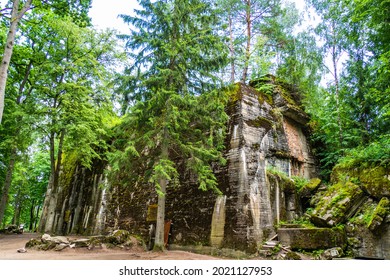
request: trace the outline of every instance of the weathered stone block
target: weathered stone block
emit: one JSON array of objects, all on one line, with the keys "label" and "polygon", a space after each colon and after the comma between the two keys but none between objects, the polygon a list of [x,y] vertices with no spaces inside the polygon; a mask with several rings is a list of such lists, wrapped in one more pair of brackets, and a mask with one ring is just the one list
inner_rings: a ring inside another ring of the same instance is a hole
[{"label": "weathered stone block", "polygon": [[57,244],[55,248],[54,247],[54,251],[60,251],[64,250],[64,249],[69,247],[69,244],[61,243],[62,244]]},{"label": "weathered stone block", "polygon": [[336,247],[344,247],[346,244],[346,235],[344,230],[340,228],[278,228],[278,237],[280,242],[285,246],[289,246],[293,249],[314,250],[320,249],[324,249]]},{"label": "weathered stone block", "polygon": [[347,176],[357,178],[360,182],[363,189],[372,196],[380,199],[385,196],[386,197],[390,197],[390,168],[381,166],[367,167],[356,167],[340,166],[340,165],[335,167],[332,173],[332,181],[336,182],[343,176]]},{"label": "weathered stone block", "polygon": [[368,229],[366,225],[360,225],[356,224],[352,226],[347,226],[346,229],[350,245],[349,247],[353,253],[354,256],[358,258],[366,258],[385,259],[390,260],[390,223],[385,222],[381,227],[380,232],[373,232]]},{"label": "weathered stone block", "polygon": [[336,258],[340,258],[343,254],[343,249],[339,247],[335,247],[335,248],[328,249],[324,251],[321,255],[321,259],[330,260]]},{"label": "weathered stone block", "polygon": [[76,240],[75,240],[71,242],[74,247],[74,248],[78,248],[87,247],[89,246],[89,239],[78,239]]},{"label": "weathered stone block", "polygon": [[31,238],[33,239],[31,239],[26,243],[25,247],[28,248],[33,248],[38,246],[42,244],[42,241],[37,239]]},{"label": "weathered stone block", "polygon": [[385,197],[381,199],[379,203],[375,209],[371,219],[369,222],[368,227],[371,231],[375,231],[383,224],[386,219],[386,217],[390,212],[390,202],[388,198]]},{"label": "weathered stone block", "polygon": [[311,180],[300,189],[299,194],[302,197],[309,197],[315,193],[318,189],[319,188],[321,183],[321,179],[317,178],[312,178]]},{"label": "weathered stone block", "polygon": [[328,188],[325,193],[322,193],[315,202],[315,208],[310,219],[315,225],[322,226],[327,226],[331,227],[343,222],[354,215],[357,210],[364,202],[366,200],[363,192],[360,187],[350,182],[339,183]]}]

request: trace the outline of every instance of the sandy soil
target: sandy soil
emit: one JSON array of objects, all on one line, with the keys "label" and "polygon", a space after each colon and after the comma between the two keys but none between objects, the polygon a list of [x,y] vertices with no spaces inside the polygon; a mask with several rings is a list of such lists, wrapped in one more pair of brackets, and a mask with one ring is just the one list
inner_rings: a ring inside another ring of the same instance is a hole
[{"label": "sandy soil", "polygon": [[181,251],[168,251],[159,253],[153,252],[147,252],[140,248],[133,248],[129,250],[113,249],[97,249],[89,250],[86,248],[74,248],[76,249],[67,248],[62,251],[40,251],[32,249],[28,249],[26,253],[18,253],[17,250],[24,247],[27,241],[31,239],[40,236],[39,234],[24,233],[19,235],[0,235],[0,259],[7,260],[212,260],[219,259],[211,256],[202,255]]}]

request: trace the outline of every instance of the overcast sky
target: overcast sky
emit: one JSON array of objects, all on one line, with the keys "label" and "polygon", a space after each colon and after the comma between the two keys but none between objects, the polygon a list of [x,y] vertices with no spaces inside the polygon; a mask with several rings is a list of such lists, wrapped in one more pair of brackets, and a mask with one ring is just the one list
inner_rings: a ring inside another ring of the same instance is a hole
[{"label": "overcast sky", "polygon": [[[122,33],[128,33],[128,25],[124,24],[122,20],[118,18],[118,14],[131,14],[134,8],[139,7],[137,0],[109,0],[111,1],[103,0],[93,0],[89,15],[91,16],[93,25],[99,29],[114,28],[118,30]],[[291,2],[295,2],[297,7],[302,11],[304,10],[304,0],[290,0]]]},{"label": "overcast sky", "polygon": [[128,25],[124,24],[122,19],[118,18],[118,14],[131,14],[134,8],[139,7],[136,0],[109,0],[111,1],[103,0],[93,0],[91,8],[89,14],[91,16],[93,25],[99,29],[114,28],[118,30],[122,33],[128,33]]}]

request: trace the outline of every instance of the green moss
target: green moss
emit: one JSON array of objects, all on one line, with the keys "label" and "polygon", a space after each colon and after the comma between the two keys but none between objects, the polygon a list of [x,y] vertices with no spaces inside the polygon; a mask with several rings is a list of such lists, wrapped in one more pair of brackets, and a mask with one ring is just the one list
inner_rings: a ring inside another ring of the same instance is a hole
[{"label": "green moss", "polygon": [[368,203],[368,204],[363,205],[362,209],[357,215],[350,219],[350,222],[354,224],[368,226],[370,222],[372,219],[374,212],[376,208],[377,204],[372,203]]},{"label": "green moss", "polygon": [[281,158],[290,159],[291,157],[290,153],[285,151],[280,150],[275,152],[274,151],[274,155],[279,158]]},{"label": "green moss", "polygon": [[274,184],[276,183],[277,180],[279,185],[283,191],[294,192],[295,192],[295,186],[294,181],[290,178],[283,172],[279,170],[272,166],[268,167],[267,166],[266,174],[269,180]]},{"label": "green moss", "polygon": [[[225,94],[230,103],[233,104],[239,100],[243,100],[243,95],[245,90],[240,83],[236,83],[236,84],[230,86],[225,89]],[[256,90],[251,89],[251,93],[256,95],[258,100],[259,104],[264,104],[262,103],[266,102],[272,105],[273,104],[272,95],[267,94],[255,87],[253,88]]]},{"label": "green moss", "polygon": [[364,169],[359,172],[358,177],[361,182],[368,191],[368,192],[374,196],[379,197],[390,194],[390,182],[389,178],[390,170],[380,166],[369,169]]},{"label": "green moss", "polygon": [[336,247],[345,247],[346,243],[346,239],[345,230],[338,228],[301,228],[297,229],[286,229],[287,232],[289,232],[290,244],[291,248],[297,250],[310,250],[310,251],[327,248]]},{"label": "green moss", "polygon": [[38,246],[42,244],[42,241],[38,239],[31,239],[26,243],[25,247],[28,248],[33,248]]},{"label": "green moss", "polygon": [[256,127],[258,128],[262,127],[268,129],[269,129],[273,126],[273,122],[269,120],[266,118],[260,116],[255,119],[246,121],[247,124],[252,127]]},{"label": "green moss", "polygon": [[237,101],[242,99],[242,93],[240,89],[240,84],[237,83],[237,84],[232,85],[228,87],[225,89],[225,93],[228,98],[229,102],[234,103]]},{"label": "green moss", "polygon": [[390,196],[390,168],[382,166],[360,167],[356,167],[353,165],[349,166],[348,164],[340,164],[336,165],[332,172],[331,178],[332,182],[336,182],[342,180],[355,178],[355,181],[359,182],[366,191],[371,195],[379,199],[384,196]]},{"label": "green moss", "polygon": [[378,205],[375,210],[374,215],[380,215],[384,217],[384,216],[388,214],[390,205],[390,202],[388,198],[384,197],[380,200],[380,201]]},{"label": "green moss", "polygon": [[331,201],[330,206],[332,206],[342,200],[348,197],[351,197],[353,193],[357,191],[360,192],[362,192],[361,191],[358,186],[354,184],[351,182],[346,182],[345,184],[341,183],[339,183],[331,187],[330,190],[331,191],[335,193],[336,193],[333,197]]},{"label": "green moss", "polygon": [[330,187],[322,194],[320,199],[316,201],[315,209],[312,214],[322,216],[328,213],[332,215],[337,220],[341,220],[345,214],[345,212],[352,202],[358,197],[362,194],[362,190],[356,185],[351,182],[340,182]]},{"label": "green moss", "polygon": [[276,124],[274,128],[282,128],[283,126],[283,114],[280,108],[276,107],[275,107],[270,110],[270,112],[271,116],[276,120]]},{"label": "green moss", "polygon": [[288,91],[283,87],[279,85],[276,87],[275,88],[275,92],[279,93],[286,102],[288,104],[294,106],[292,107],[297,107],[300,111],[299,107],[296,102]]},{"label": "green moss", "polygon": [[302,259],[297,253],[290,251],[288,252],[287,253],[285,259],[288,260],[300,260]]},{"label": "green moss", "polygon": [[308,184],[308,180],[307,179],[300,176],[292,176],[292,178],[294,181],[296,188],[298,192],[301,191],[302,188]]},{"label": "green moss", "polygon": [[307,216],[302,216],[290,222],[290,223],[294,225],[298,225],[304,228],[316,228],[316,226],[311,222]]},{"label": "green moss", "polygon": [[253,87],[259,91],[263,94],[262,101],[266,100],[269,104],[274,105],[274,99],[275,95],[279,94],[288,105],[288,106],[297,110],[302,111],[300,104],[300,98],[295,87],[290,84],[279,78],[277,78],[272,75],[266,75],[250,82],[249,85]]},{"label": "green moss", "polygon": [[314,193],[319,187],[321,183],[321,179],[317,178],[313,178],[309,181],[306,181],[306,182],[303,186],[299,188],[299,185],[297,185],[298,189],[300,195],[304,197],[308,197]]},{"label": "green moss", "polygon": [[273,94],[275,85],[271,84],[263,84],[254,88],[259,92],[258,97],[259,104],[264,104],[262,103],[266,102],[271,105],[273,105]]},{"label": "green moss", "polygon": [[385,197],[381,199],[379,203],[375,209],[367,226],[370,230],[375,230],[382,224],[385,219],[385,218],[390,212],[390,202],[388,198]]},{"label": "green moss", "polygon": [[281,177],[284,177],[284,179],[289,179],[286,173],[282,171],[281,171],[274,166],[270,165],[268,167],[267,165],[266,172],[268,176],[268,174],[277,175]]},{"label": "green moss", "polygon": [[116,239],[116,243],[120,244],[126,242],[130,237],[130,233],[128,231],[124,230],[117,230],[111,235]]},{"label": "green moss", "polygon": [[314,189],[318,187],[320,185],[321,181],[321,179],[317,178],[313,178],[304,186],[310,189]]},{"label": "green moss", "polygon": [[159,245],[155,244],[153,248],[153,251],[156,252],[164,252],[165,250],[165,246],[163,245]]},{"label": "green moss", "polygon": [[255,142],[252,146],[253,149],[255,150],[259,150],[260,146],[260,144],[256,143]]},{"label": "green moss", "polygon": [[74,152],[67,154],[63,154],[62,161],[62,171],[59,180],[60,185],[66,188],[67,187],[71,184],[75,170],[78,160],[78,156],[76,152]]}]

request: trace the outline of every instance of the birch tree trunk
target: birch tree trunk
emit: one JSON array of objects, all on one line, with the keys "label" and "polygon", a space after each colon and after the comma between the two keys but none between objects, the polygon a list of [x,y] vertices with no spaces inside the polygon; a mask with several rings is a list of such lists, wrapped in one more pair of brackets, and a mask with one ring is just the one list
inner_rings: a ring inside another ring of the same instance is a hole
[{"label": "birch tree trunk", "polygon": [[332,44],[331,53],[333,66],[333,70],[335,85],[336,103],[337,109],[336,107],[337,113],[337,121],[339,129],[339,147],[342,148],[343,146],[343,132],[341,116],[340,111],[340,99],[339,80],[339,76],[337,66],[337,62],[338,64],[336,45],[337,45],[335,21],[332,21],[332,29],[331,29],[333,41]]},{"label": "birch tree trunk", "polygon": [[8,70],[12,54],[18,25],[25,12],[30,8],[32,0],[27,0],[23,7],[19,12],[20,0],[13,0],[13,6],[11,15],[9,31],[8,32],[3,57],[0,66],[0,124],[1,124],[4,107],[5,95],[5,91],[8,74]]},{"label": "birch tree trunk", "polygon": [[233,15],[229,14],[229,28],[230,46],[229,45],[231,59],[230,64],[231,62],[231,83],[233,84],[235,81],[235,58],[234,47],[233,28],[233,23],[232,16]]},{"label": "birch tree trunk", "polygon": [[243,73],[242,78],[242,82],[245,83],[247,79],[249,66],[249,62],[251,54],[251,47],[252,27],[252,17],[251,10],[252,6],[251,4],[251,0],[247,0],[246,2],[245,0],[246,8],[246,16],[245,20],[246,24],[247,40],[247,43],[245,51],[245,57]]}]

